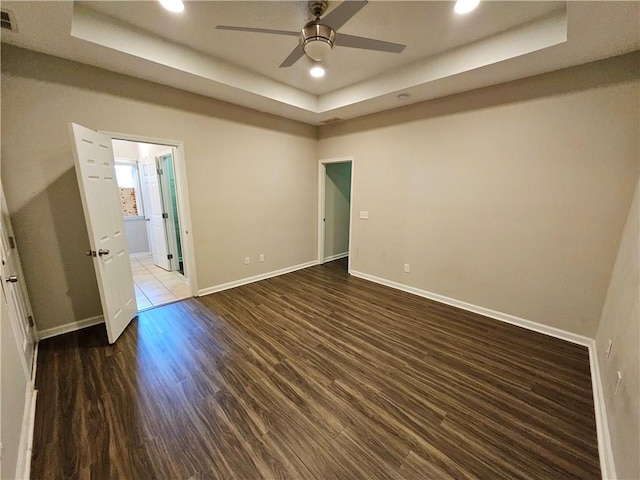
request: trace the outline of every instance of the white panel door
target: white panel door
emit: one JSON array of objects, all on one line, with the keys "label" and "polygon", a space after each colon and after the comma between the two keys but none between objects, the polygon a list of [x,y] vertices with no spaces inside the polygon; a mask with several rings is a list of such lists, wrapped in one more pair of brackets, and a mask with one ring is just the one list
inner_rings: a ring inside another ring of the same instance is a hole
[{"label": "white panel door", "polygon": [[168,256],[168,247],[165,229],[165,224],[163,216],[164,211],[162,201],[156,159],[151,155],[142,159],[142,174],[144,195],[145,215],[148,222],[150,247],[154,262],[158,266],[166,270],[171,270]]},{"label": "white panel door", "polygon": [[0,251],[2,258],[2,271],[1,275],[4,292],[17,341],[19,345],[21,355],[24,359],[23,365],[28,379],[31,375],[35,340],[35,336],[32,311],[26,287],[16,244],[3,191],[0,191],[1,203],[1,242]]},{"label": "white panel door", "polygon": [[70,128],[77,176],[90,243],[90,254],[93,258],[109,342],[114,343],[136,314],[137,308],[132,273],[124,227],[124,223],[119,192],[117,187],[111,138],[76,124],[71,123]]}]

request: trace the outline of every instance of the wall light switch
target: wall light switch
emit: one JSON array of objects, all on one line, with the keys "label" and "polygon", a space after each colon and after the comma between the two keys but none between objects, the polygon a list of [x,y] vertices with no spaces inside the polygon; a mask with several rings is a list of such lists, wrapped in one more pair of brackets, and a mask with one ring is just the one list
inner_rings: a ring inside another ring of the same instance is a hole
[{"label": "wall light switch", "polygon": [[359,219],[368,219],[369,217],[368,211],[360,211],[359,217],[361,218]]},{"label": "wall light switch", "polygon": [[404,264],[404,271],[405,273],[409,273],[410,271],[410,265],[408,264]]},{"label": "wall light switch", "polygon": [[244,261],[245,265],[246,265],[250,264],[250,257],[245,257]]},{"label": "wall light switch", "polygon": [[260,254],[259,257],[259,261],[260,263],[264,262],[265,258],[265,255],[264,254]]}]

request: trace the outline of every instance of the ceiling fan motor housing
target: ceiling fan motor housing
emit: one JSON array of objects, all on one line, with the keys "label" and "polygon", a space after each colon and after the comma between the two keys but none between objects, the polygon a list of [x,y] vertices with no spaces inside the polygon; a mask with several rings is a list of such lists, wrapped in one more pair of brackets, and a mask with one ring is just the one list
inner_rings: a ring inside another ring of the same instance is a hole
[{"label": "ceiling fan motor housing", "polygon": [[316,21],[312,21],[305,25],[301,32],[301,37],[304,51],[306,55],[315,61],[320,61],[324,60],[333,47],[336,34],[332,28],[321,24]]}]

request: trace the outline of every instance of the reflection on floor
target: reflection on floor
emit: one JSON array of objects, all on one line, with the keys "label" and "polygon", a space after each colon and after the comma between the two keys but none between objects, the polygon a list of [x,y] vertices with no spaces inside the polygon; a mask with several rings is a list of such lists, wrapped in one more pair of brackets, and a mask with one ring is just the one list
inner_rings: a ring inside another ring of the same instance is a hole
[{"label": "reflection on floor", "polygon": [[139,311],[178,300],[190,297],[191,293],[190,287],[186,282],[184,277],[178,272],[169,272],[155,265],[151,256],[143,257],[130,257],[135,287],[135,293]]}]

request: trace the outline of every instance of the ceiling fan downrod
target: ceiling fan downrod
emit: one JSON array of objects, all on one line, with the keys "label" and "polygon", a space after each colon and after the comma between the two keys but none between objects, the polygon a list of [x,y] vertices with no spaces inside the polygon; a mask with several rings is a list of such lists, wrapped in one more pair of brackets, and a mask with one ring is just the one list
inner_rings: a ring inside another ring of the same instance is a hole
[{"label": "ceiling fan downrod", "polygon": [[308,2],[308,7],[309,11],[313,17],[317,20],[323,15],[326,10],[328,6],[328,0],[312,0]]}]

